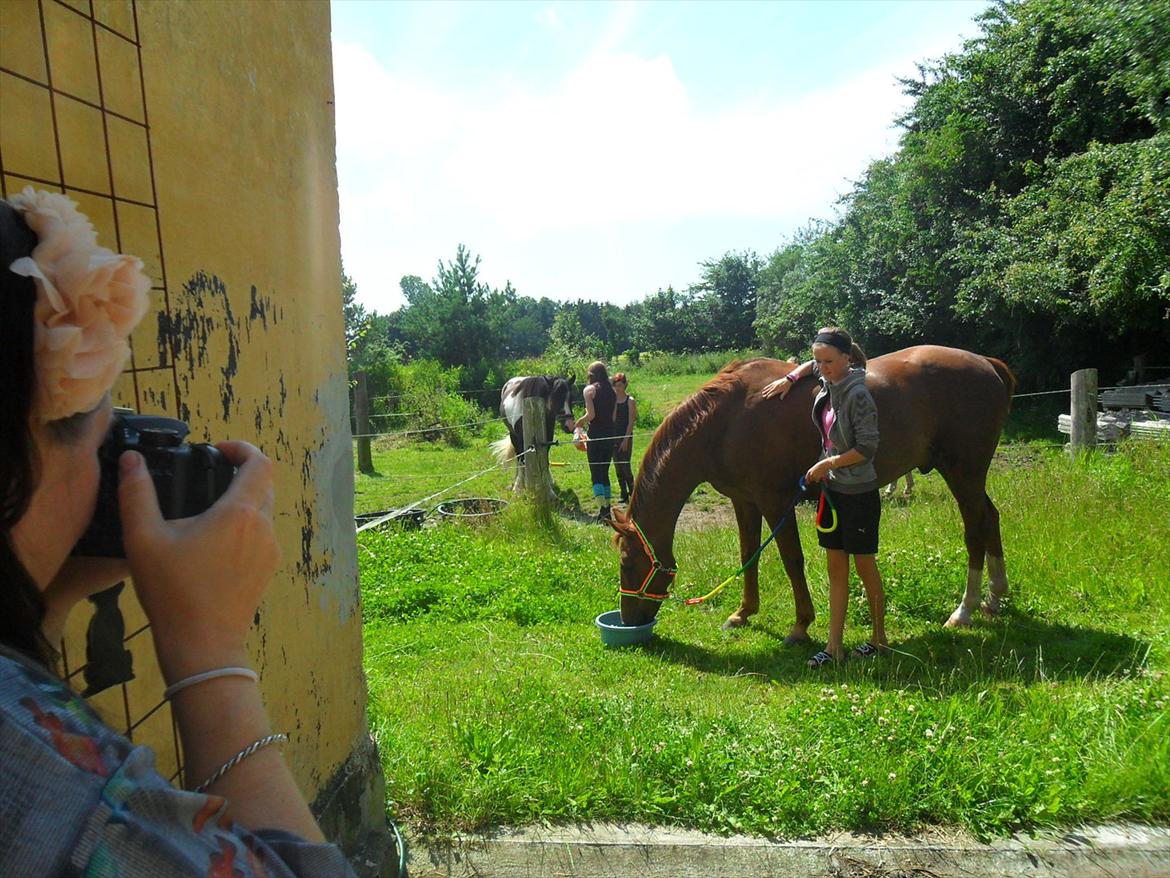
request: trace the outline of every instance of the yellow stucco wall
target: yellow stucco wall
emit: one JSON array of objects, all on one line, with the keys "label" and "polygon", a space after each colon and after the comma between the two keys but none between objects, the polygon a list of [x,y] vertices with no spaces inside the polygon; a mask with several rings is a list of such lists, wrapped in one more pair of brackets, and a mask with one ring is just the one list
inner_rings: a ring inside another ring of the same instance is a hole
[{"label": "yellow stucco wall", "polygon": [[[133,337],[134,362],[115,390],[115,403],[188,420],[194,440],[241,438],[258,444],[276,462],[276,524],[285,560],[260,608],[253,646],[273,724],[291,734],[287,757],[309,800],[317,799],[355,752],[368,747],[352,509],[353,481],[341,305],[329,10],[327,2],[114,0],[0,0],[0,177],[5,195],[30,185],[69,193],[94,220],[102,244],[141,256],[155,284],[152,309]],[[135,657],[136,680],[95,696],[99,710],[158,751],[162,772],[176,774],[180,760],[143,616],[130,595],[122,595],[127,641]],[[75,676],[84,663],[86,611],[72,620],[64,646],[66,670]]]}]

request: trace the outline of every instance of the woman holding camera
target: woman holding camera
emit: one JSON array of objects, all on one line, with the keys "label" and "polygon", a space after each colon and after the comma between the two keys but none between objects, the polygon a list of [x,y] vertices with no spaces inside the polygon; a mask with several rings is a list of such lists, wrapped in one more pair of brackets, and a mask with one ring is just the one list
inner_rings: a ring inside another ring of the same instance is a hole
[{"label": "woman holding camera", "polygon": [[[171,521],[162,519],[153,483],[140,454],[126,451],[119,461],[119,501],[127,560],[71,558],[70,552],[93,516],[99,481],[98,452],[111,418],[109,391],[128,358],[127,336],[145,313],[149,286],[139,260],[99,247],[93,227],[64,195],[27,190],[0,204],[0,362],[6,394],[0,410],[0,803],[0,875],[116,874],[123,878],[224,874],[238,877],[354,875],[337,848],[326,844],[279,751],[286,738],[270,728],[245,640],[260,598],[280,559],[272,524],[273,491],[271,464],[259,450],[241,441],[220,442],[218,448],[239,469],[225,495],[201,516]],[[154,770],[152,752],[112,730],[55,674],[56,651],[69,612],[78,602],[130,575],[148,620],[182,744],[190,792],[176,789]]]}]

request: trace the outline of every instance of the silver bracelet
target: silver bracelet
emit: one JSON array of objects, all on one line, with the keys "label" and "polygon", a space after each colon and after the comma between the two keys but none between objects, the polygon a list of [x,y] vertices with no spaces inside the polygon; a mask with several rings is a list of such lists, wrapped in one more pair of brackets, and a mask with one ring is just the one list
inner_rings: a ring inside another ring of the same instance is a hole
[{"label": "silver bracelet", "polygon": [[263,748],[275,743],[287,743],[289,739],[287,734],[281,733],[275,733],[263,737],[255,741],[237,753],[221,766],[209,777],[205,781],[193,788],[193,792],[202,793],[240,763]]},{"label": "silver bracelet", "polygon": [[169,700],[177,693],[189,687],[210,680],[230,676],[238,676],[247,678],[254,682],[258,682],[259,678],[258,674],[250,668],[242,667],[224,667],[206,671],[183,678],[168,686],[164,691],[163,696],[165,700]]}]

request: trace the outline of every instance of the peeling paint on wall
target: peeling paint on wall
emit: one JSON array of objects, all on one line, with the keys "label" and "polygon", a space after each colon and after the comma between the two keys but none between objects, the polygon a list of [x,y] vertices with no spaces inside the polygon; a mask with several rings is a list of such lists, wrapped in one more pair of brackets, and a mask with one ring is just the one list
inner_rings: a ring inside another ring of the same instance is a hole
[{"label": "peeling paint on wall", "polygon": [[[200,270],[182,285],[184,310],[159,316],[159,360],[165,358],[168,341],[175,360],[180,390],[180,418],[188,422],[192,416],[185,399],[193,381],[205,381],[208,368],[217,369],[220,376],[218,387],[222,408],[222,420],[226,423],[232,420],[236,398],[234,382],[240,368],[241,332],[251,343],[254,324],[261,323],[260,332],[267,332],[270,320],[274,327],[283,318],[283,311],[268,297],[258,296],[256,286],[251,286],[251,301],[248,315],[241,324],[234,315],[227,287],[220,277]],[[281,393],[281,407],[273,414],[267,399],[269,427],[282,415],[285,394]],[[257,433],[265,424],[258,418]],[[218,355],[213,357],[212,351],[219,348]]]},{"label": "peeling paint on wall", "polygon": [[339,622],[350,620],[359,610],[358,590],[353,586],[358,576],[356,552],[337,553],[330,548],[354,540],[353,502],[354,482],[352,442],[349,426],[347,375],[339,371],[328,378],[325,385],[314,394],[314,401],[323,414],[322,425],[315,444],[304,449],[301,472],[305,499],[302,504],[301,557],[297,567],[307,580],[325,579],[324,588],[318,598],[319,607],[324,611],[338,613]]}]

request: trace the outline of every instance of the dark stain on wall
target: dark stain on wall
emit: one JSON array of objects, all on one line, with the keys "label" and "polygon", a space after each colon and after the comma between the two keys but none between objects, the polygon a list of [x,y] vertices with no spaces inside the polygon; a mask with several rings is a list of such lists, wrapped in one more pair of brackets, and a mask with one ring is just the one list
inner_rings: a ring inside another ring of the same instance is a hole
[{"label": "dark stain on wall", "polygon": [[146,387],[141,390],[145,410],[167,411],[167,394],[165,389],[150,387]]},{"label": "dark stain on wall", "polygon": [[249,331],[251,323],[258,319],[262,321],[263,329],[267,329],[268,308],[266,303],[258,299],[257,288],[252,284],[250,292]]},{"label": "dark stain on wall", "polygon": [[168,350],[168,342],[170,339],[170,321],[168,313],[162,309],[157,316],[158,367],[163,368],[167,365],[170,354]]},{"label": "dark stain on wall", "polygon": [[[315,507],[301,498],[296,504],[303,523],[301,531],[302,541],[302,551],[298,566],[298,572],[305,577],[306,583],[318,581],[332,570],[332,565],[328,557],[314,558],[312,547],[316,532]],[[301,483],[306,489],[306,496],[315,496],[314,485],[319,475],[316,469],[315,455],[320,451],[320,447],[304,449],[301,468]]]},{"label": "dark stain on wall", "polygon": [[[188,390],[195,375],[209,368],[217,368],[221,377],[218,389],[222,405],[222,418],[225,423],[232,420],[233,408],[238,408],[233,381],[238,373],[241,353],[241,335],[251,342],[253,325],[258,322],[264,331],[281,320],[284,312],[268,297],[259,295],[255,286],[251,287],[247,317],[241,323],[233,310],[228,290],[221,278],[200,270],[182,285],[186,306],[184,310],[159,314],[159,347],[160,365],[166,362],[168,341],[174,357],[183,391]],[[191,414],[184,401],[179,416],[188,421]],[[185,400],[189,394],[182,392],[180,397]]]}]

